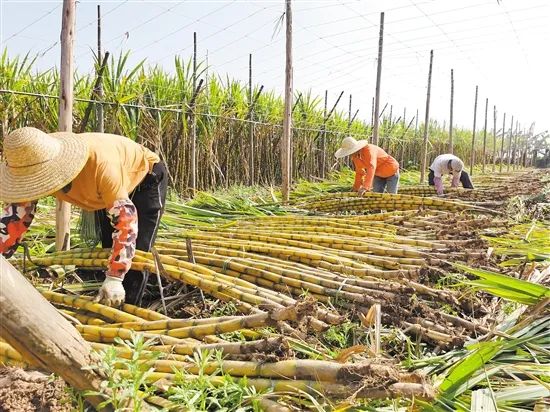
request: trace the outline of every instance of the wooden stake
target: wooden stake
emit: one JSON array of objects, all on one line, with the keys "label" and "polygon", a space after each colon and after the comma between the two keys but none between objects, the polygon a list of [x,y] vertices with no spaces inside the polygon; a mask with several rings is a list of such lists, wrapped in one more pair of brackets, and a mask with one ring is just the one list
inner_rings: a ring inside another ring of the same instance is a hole
[{"label": "wooden stake", "polygon": [[493,174],[496,170],[497,164],[497,107],[493,105]]},{"label": "wooden stake", "polygon": [[418,108],[417,110],[416,108],[415,123],[415,137],[417,136],[418,128],[419,112]]},{"label": "wooden stake", "polygon": [[510,166],[512,163],[512,135],[514,131],[514,116],[512,116],[512,120],[510,123],[510,132],[508,136],[508,151],[507,149],[508,158],[506,164],[506,171],[509,172],[510,170]]},{"label": "wooden stake", "polygon": [[431,84],[432,75],[433,57],[433,49],[430,52],[430,60],[428,77],[428,81],[426,101],[425,119],[423,140],[422,153],[422,161],[420,175],[420,183],[423,183],[425,179],[425,173],[427,166],[427,150],[428,146],[429,124],[429,112],[430,106]]},{"label": "wooden stake", "polygon": [[326,161],[326,128],[328,104],[328,90],[325,90],[324,101],[323,123],[322,126],[321,138],[319,155],[320,171],[320,177],[323,178],[325,177]]},{"label": "wooden stake", "polygon": [[487,130],[488,110],[488,98],[486,98],[485,113],[484,129],[483,144],[483,148],[482,169],[482,173],[485,173],[486,161],[486,155],[487,135]]},{"label": "wooden stake", "polygon": [[[191,140],[191,165],[190,188],[192,192],[192,195],[194,195],[197,188],[197,167],[196,163],[197,157],[197,147],[196,124],[196,119],[194,107],[192,107],[190,114]],[[197,40],[196,31],[193,34],[193,71],[192,78],[193,90],[194,94],[196,90],[197,68]]]},{"label": "wooden stake", "polygon": [[[99,391],[102,380],[100,376],[87,368],[94,362],[90,345],[85,341],[71,324],[34,288],[32,284],[8,262],[4,257],[0,255],[0,271],[2,282],[0,290],[0,336],[23,356],[24,360],[34,367],[55,373],[68,383],[72,387],[82,392],[91,391]],[[104,400],[100,397],[91,395],[85,398],[96,407]],[[113,410],[108,407],[102,410]]]},{"label": "wooden stake", "polygon": [[378,145],[379,133],[379,119],[380,97],[381,79],[382,67],[383,45],[384,19],[384,11],[380,15],[379,45],[378,50],[377,73],[376,83],[375,98],[375,103],[373,121],[373,129],[372,142],[374,145]]},{"label": "wooden stake", "polygon": [[282,192],[283,202],[289,201],[291,173],[291,150],[292,128],[292,116],[291,112],[292,104],[293,82],[292,49],[292,13],[291,0],[285,0],[286,36],[286,53],[285,76],[285,93],[283,127],[283,135],[281,152],[282,160]]},{"label": "wooden stake", "polygon": [[505,134],[506,114],[504,112],[503,119],[502,133],[501,140],[500,160],[499,165],[499,173],[502,173],[504,156],[504,148]]},{"label": "wooden stake", "polygon": [[519,137],[518,130],[519,130],[518,126],[518,122],[516,119],[516,124],[514,136],[512,152],[512,160],[513,170],[517,169],[517,158],[516,158],[518,143]]},{"label": "wooden stake", "polygon": [[[97,48],[98,64],[102,65],[103,60],[102,55],[101,30],[101,6],[97,4]],[[97,121],[96,131],[102,133],[104,132],[104,112],[103,105],[99,103],[95,105],[96,113],[96,123]],[[101,79],[98,83],[97,94],[97,99],[101,101],[103,100],[103,85]],[[103,72],[99,66],[96,74],[99,78]]]},{"label": "wooden stake", "polygon": [[453,126],[454,92],[454,71],[455,70],[451,69],[451,82],[450,103],[450,112],[449,133],[449,153],[453,154]]},{"label": "wooden stake", "polygon": [[[62,17],[61,44],[60,81],[59,118],[58,130],[72,132],[73,94],[73,79],[74,65],[73,58],[75,15],[75,0],[63,0]],[[70,204],[56,199],[56,250],[64,250],[70,248]]]},{"label": "wooden stake", "polygon": [[474,108],[474,118],[473,122],[472,141],[471,147],[470,166],[470,175],[473,175],[474,164],[475,160],[475,138],[476,128],[477,112],[478,90],[478,86],[476,85],[475,97]]},{"label": "wooden stake", "polygon": [[249,122],[249,143],[250,147],[249,154],[249,184],[250,186],[254,185],[254,176],[255,172],[254,167],[254,155],[255,149],[254,144],[254,140],[253,107],[253,96],[252,73],[252,54],[249,54]]},{"label": "wooden stake", "polygon": [[348,133],[351,127],[352,119],[352,94],[350,94],[349,96],[349,100],[348,117],[348,127],[347,125]]},{"label": "wooden stake", "polygon": [[[374,125],[374,96],[372,99],[372,104],[370,114],[370,122],[371,132]],[[372,144],[372,135],[371,133],[370,141]]]}]

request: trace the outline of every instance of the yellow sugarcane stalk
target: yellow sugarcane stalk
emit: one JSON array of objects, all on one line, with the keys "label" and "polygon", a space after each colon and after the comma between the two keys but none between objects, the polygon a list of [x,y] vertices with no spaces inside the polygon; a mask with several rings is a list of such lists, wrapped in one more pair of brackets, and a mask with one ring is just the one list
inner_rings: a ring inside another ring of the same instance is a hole
[{"label": "yellow sugarcane stalk", "polygon": [[50,291],[42,291],[43,296],[51,302],[85,310],[92,313],[96,313],[108,319],[118,322],[127,322],[140,321],[142,319],[134,315],[129,314],[117,309],[97,303],[91,302],[90,300],[84,299],[78,296],[72,296]]}]

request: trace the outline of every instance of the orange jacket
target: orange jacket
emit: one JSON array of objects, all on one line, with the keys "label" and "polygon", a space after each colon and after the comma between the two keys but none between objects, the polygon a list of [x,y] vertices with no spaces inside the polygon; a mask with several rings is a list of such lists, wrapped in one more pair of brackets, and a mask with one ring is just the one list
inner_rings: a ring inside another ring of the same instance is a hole
[{"label": "orange jacket", "polygon": [[372,188],[374,176],[385,178],[395,175],[399,169],[399,164],[393,157],[389,155],[381,148],[375,145],[369,144],[351,156],[354,164],[356,173],[355,180],[352,190],[357,191],[362,186],[369,191]]}]

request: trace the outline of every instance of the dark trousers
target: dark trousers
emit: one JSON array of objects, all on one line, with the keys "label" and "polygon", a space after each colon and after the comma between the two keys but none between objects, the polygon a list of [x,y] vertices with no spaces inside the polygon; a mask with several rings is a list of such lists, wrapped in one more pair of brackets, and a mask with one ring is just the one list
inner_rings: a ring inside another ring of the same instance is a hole
[{"label": "dark trousers", "polygon": [[[474,187],[471,181],[469,174],[464,170],[462,170],[460,177],[460,181],[461,183],[463,188],[468,189],[474,189]],[[435,185],[434,180],[434,171],[430,169],[429,172],[428,179],[428,183],[431,187]]]},{"label": "dark trousers", "polygon": [[[162,215],[164,211],[168,182],[167,170],[163,162],[154,165],[151,173],[147,175],[130,195],[130,198],[136,207],[138,216],[138,234],[136,242],[136,249],[149,252],[154,243]],[[147,281],[144,274],[140,271],[130,270],[126,275],[123,282],[124,288],[126,292],[126,303],[139,304],[145,288]],[[114,231],[105,209],[96,212],[96,219],[101,229],[101,240],[103,248],[111,248],[113,243],[112,235]]]}]

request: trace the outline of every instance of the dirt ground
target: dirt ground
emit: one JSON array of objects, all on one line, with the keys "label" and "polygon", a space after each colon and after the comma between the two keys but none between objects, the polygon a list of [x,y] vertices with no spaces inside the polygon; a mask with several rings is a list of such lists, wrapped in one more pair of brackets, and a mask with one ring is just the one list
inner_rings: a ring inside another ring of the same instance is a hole
[{"label": "dirt ground", "polygon": [[69,412],[74,409],[71,406],[70,398],[67,392],[65,383],[60,378],[53,378],[39,372],[31,371],[27,372],[19,368],[9,367],[0,367],[0,412],[8,411],[19,412],[35,411],[46,412]]}]

